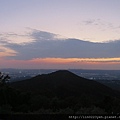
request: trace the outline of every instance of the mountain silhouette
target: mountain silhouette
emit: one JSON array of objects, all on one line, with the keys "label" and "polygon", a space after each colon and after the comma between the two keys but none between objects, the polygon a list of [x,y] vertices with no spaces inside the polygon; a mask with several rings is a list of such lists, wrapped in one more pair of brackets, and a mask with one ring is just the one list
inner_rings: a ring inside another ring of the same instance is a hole
[{"label": "mountain silhouette", "polygon": [[25,80],[21,81],[19,81],[11,83],[11,86],[17,89],[24,91],[29,91],[33,93],[34,94],[38,94],[43,95],[49,97],[54,97],[56,96],[60,98],[64,98],[72,96],[77,97],[84,95],[86,95],[92,98],[99,99],[105,98],[103,97],[106,96],[112,96],[119,97],[120,93],[117,91],[113,90],[110,88],[102,84],[95,81],[86,79],[78,76],[73,73],[66,70],[60,70],[52,73],[39,75],[30,79]]}]

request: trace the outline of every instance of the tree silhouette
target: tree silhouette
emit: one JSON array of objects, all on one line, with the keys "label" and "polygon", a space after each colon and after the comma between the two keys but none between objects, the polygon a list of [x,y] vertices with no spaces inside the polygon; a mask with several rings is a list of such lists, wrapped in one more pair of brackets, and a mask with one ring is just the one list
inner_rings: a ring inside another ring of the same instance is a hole
[{"label": "tree silhouette", "polygon": [[4,84],[10,80],[10,76],[8,74],[6,75],[1,72],[0,73],[0,83],[4,85]]}]

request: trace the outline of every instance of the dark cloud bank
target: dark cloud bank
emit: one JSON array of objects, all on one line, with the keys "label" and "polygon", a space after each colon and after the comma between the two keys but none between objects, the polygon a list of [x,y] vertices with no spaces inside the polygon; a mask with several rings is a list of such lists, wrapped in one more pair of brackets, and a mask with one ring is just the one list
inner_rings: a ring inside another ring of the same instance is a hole
[{"label": "dark cloud bank", "polygon": [[119,54],[120,48],[120,42],[119,40],[105,43],[97,43],[75,39],[60,39],[60,40],[55,37],[58,35],[50,33],[36,30],[34,30],[30,35],[31,38],[34,39],[34,42],[28,43],[24,45],[15,44],[11,43],[6,44],[6,46],[18,52],[19,53],[15,56],[10,58],[18,59],[22,59],[25,60],[35,58],[44,58],[48,57],[55,58],[92,58],[101,58],[116,57],[120,57],[120,52]]}]

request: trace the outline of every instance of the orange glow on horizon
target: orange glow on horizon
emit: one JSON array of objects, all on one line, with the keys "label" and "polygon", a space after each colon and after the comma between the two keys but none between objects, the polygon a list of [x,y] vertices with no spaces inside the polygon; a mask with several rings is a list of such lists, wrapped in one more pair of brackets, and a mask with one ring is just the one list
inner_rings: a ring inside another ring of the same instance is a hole
[{"label": "orange glow on horizon", "polygon": [[3,68],[14,68],[31,69],[70,69],[68,68],[77,69],[120,69],[120,58],[37,58],[30,60],[12,60],[8,59],[10,60],[2,59],[1,57],[0,62],[0,67]]},{"label": "orange glow on horizon", "polygon": [[88,63],[120,63],[120,58],[37,58],[30,60],[30,61],[38,63],[40,62],[55,63],[63,64],[68,63],[77,63],[81,62]]}]

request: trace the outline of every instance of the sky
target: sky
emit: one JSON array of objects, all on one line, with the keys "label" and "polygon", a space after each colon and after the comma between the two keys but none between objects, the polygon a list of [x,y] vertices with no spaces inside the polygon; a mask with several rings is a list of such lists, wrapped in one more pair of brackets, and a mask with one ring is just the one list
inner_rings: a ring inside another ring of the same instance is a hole
[{"label": "sky", "polygon": [[50,69],[48,68],[57,69],[70,69],[68,68],[77,69],[120,69],[120,57],[119,53],[120,37],[120,17],[119,12],[120,0],[0,0],[0,68],[11,68],[44,69]]}]

